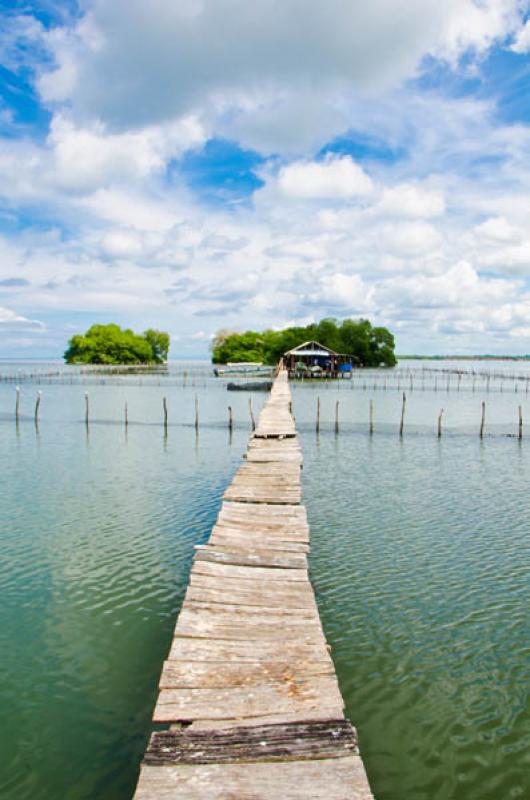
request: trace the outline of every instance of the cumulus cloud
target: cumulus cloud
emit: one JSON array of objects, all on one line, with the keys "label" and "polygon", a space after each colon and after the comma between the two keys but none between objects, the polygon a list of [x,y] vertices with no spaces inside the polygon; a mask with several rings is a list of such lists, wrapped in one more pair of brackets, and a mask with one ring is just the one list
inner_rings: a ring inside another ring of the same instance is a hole
[{"label": "cumulus cloud", "polygon": [[401,184],[384,190],[379,207],[384,214],[407,218],[431,218],[441,216],[444,212],[446,207],[443,192],[436,190],[424,188],[413,184]]},{"label": "cumulus cloud", "polygon": [[291,197],[311,199],[341,199],[367,195],[373,190],[373,182],[360,166],[353,161],[350,156],[336,157],[330,155],[322,162],[294,162],[281,169],[278,178],[278,184],[281,191]]},{"label": "cumulus cloud", "polygon": [[98,119],[116,128],[142,127],[200,111],[226,127],[228,112],[248,130],[258,117],[261,127],[275,129],[276,147],[281,149],[283,140],[316,127],[330,135],[330,123],[344,129],[343,96],[345,89],[369,92],[399,85],[404,79],[414,76],[423,58],[429,55],[455,62],[465,52],[483,53],[491,44],[519,31],[522,24],[518,0],[425,0],[420,4],[396,4],[396,0],[374,0],[371,4],[332,0],[324,5],[316,0],[303,4],[288,0],[279,5],[273,0],[263,0],[250,4],[242,0],[112,0],[92,0],[76,29],[59,29],[47,34],[44,42],[54,55],[55,67],[42,73],[38,87],[48,103],[70,102],[80,119]]},{"label": "cumulus cloud", "polygon": [[530,51],[530,19],[518,32],[511,46],[511,50],[519,54],[524,54]]},{"label": "cumulus cloud", "polygon": [[5,307],[0,307],[0,333],[11,333],[28,332],[41,331],[45,329],[44,324],[37,320],[29,319],[17,313],[13,310]]},{"label": "cumulus cloud", "polygon": [[474,229],[477,236],[487,241],[494,243],[499,243],[503,244],[517,242],[522,238],[523,233],[519,227],[510,223],[503,217],[492,217],[480,224]]}]

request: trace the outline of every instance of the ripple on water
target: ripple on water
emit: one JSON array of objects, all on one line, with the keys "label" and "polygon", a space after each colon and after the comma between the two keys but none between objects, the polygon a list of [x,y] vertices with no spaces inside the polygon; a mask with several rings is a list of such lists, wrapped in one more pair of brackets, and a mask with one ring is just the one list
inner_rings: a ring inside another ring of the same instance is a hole
[{"label": "ripple on water", "polygon": [[377,800],[484,800],[530,796],[529,619],[527,614],[529,559],[527,520],[530,500],[521,466],[514,472],[512,449],[501,440],[479,454],[477,442],[469,440],[438,441],[375,439],[365,435],[317,437],[309,431],[301,437],[304,453],[304,494],[312,532],[312,573],[326,633],[330,641],[349,715],[359,729],[363,754]]},{"label": "ripple on water", "polygon": [[0,703],[2,707],[0,794],[3,800],[47,800],[64,797],[73,800],[130,798],[148,734],[159,674],[188,577],[194,545],[208,536],[224,489],[240,457],[247,431],[236,432],[229,448],[225,430],[202,431],[199,443],[190,431],[165,441],[148,429],[132,430],[126,440],[121,430],[94,427],[87,442],[81,429],[69,429],[63,436],[42,427],[39,439],[29,436],[22,446],[10,429],[0,428],[2,443],[0,460],[12,476],[0,500],[3,563],[0,567]]}]

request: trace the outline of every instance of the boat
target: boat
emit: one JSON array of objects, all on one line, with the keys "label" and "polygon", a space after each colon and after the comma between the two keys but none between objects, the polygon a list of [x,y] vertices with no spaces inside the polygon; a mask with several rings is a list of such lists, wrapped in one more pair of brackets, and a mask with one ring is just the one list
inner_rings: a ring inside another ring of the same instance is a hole
[{"label": "boat", "polygon": [[227,391],[269,391],[272,387],[272,380],[264,380],[260,381],[229,382],[227,385]]},{"label": "boat", "polygon": [[263,375],[272,376],[274,369],[274,367],[258,362],[237,362],[233,363],[229,362],[226,365],[216,366],[213,371],[216,376],[221,377],[226,376],[249,375]]}]

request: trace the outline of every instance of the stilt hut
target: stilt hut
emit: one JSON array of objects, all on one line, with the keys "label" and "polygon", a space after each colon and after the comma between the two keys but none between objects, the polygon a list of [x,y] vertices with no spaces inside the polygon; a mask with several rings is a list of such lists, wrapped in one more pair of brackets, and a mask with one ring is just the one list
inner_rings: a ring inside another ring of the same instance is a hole
[{"label": "stilt hut", "polygon": [[315,341],[308,341],[290,350],[284,354],[284,365],[289,372],[289,376],[293,378],[322,378],[351,377],[351,371],[358,361],[355,356],[341,354]]}]

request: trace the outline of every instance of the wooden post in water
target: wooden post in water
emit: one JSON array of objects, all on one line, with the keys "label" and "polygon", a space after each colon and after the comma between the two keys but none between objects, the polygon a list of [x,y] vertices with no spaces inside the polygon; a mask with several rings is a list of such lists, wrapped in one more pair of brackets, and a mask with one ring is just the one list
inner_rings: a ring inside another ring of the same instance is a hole
[{"label": "wooden post in water", "polygon": [[252,431],[254,431],[256,427],[255,420],[253,412],[252,404],[252,400],[249,396],[249,412],[250,414]]},{"label": "wooden post in water", "polygon": [[35,408],[35,414],[34,416],[35,420],[35,424],[38,428],[40,407],[42,396],[42,392],[40,389],[37,393],[37,396]]},{"label": "wooden post in water", "polygon": [[441,438],[442,434],[442,418],[444,411],[443,407],[440,411],[438,418],[438,427],[437,432],[438,438]]},{"label": "wooden post in water", "polygon": [[199,396],[195,395],[195,429],[198,434],[199,428],[199,402],[198,397]]},{"label": "wooden post in water", "polygon": [[15,420],[17,425],[19,424],[20,414],[20,387],[16,385],[16,392],[15,413]]},{"label": "wooden post in water", "polygon": [[317,402],[316,423],[316,433],[318,434],[320,430],[320,399],[318,395],[317,397]]},{"label": "wooden post in water", "polygon": [[128,408],[127,401],[125,402],[124,413],[125,428],[127,431],[128,425]]},{"label": "wooden post in water", "polygon": [[339,400],[336,401],[335,410],[335,433],[338,434],[339,432]]},{"label": "wooden post in water", "polygon": [[164,425],[164,430],[167,435],[168,421],[168,417],[167,402],[166,397],[163,397],[163,403]]},{"label": "wooden post in water", "polygon": [[522,411],[522,407],[523,406],[519,405],[518,408],[519,425],[518,426],[518,436],[519,440],[521,440],[523,435],[523,424]]},{"label": "wooden post in water", "polygon": [[400,437],[404,436],[403,435],[404,422],[405,412],[406,400],[406,396],[405,392],[403,392],[402,401],[402,405],[401,416],[399,432]]},{"label": "wooden post in water", "polygon": [[374,406],[372,398],[370,401],[369,408],[369,431],[370,435],[372,435],[374,431]]},{"label": "wooden post in water", "polygon": [[87,428],[89,425],[89,397],[88,392],[85,392],[85,424]]},{"label": "wooden post in water", "polygon": [[230,432],[232,432],[233,428],[233,416],[232,407],[228,405],[228,427]]},{"label": "wooden post in water", "polygon": [[482,401],[482,405],[481,422],[479,435],[482,440],[484,434],[485,416],[485,408],[486,406],[485,401]]}]

